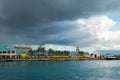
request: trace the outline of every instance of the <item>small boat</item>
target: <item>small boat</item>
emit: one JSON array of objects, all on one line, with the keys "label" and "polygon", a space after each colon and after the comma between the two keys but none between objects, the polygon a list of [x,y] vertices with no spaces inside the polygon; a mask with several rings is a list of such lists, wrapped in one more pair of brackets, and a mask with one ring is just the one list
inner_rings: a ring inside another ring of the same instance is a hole
[{"label": "small boat", "polygon": [[120,60],[120,58],[118,58],[115,56],[111,56],[104,58],[107,60]]}]

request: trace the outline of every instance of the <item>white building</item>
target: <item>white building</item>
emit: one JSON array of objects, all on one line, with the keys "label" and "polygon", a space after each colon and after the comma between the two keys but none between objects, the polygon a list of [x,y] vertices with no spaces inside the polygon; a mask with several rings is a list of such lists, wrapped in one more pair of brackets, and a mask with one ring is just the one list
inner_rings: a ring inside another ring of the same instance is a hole
[{"label": "white building", "polygon": [[95,51],[89,55],[91,55],[91,58],[100,58],[100,54],[96,51]]}]

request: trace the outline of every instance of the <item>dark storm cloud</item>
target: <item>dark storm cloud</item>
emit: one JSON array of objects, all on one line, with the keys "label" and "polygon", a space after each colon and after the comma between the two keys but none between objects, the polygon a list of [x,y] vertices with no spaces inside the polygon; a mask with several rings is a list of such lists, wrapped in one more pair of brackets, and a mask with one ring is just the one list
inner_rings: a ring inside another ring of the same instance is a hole
[{"label": "dark storm cloud", "polygon": [[[60,1],[52,0],[53,1],[47,0],[19,0],[21,1],[15,0],[3,0],[3,5],[2,12],[4,17],[3,22],[2,24],[6,26],[6,25],[17,28],[16,27],[18,26],[19,27],[33,26],[32,27],[40,23],[44,23],[48,22],[55,21],[70,20],[75,19],[79,17],[85,17],[93,14],[104,10],[104,8],[100,8],[107,2],[99,1],[92,0],[94,1],[84,0],[58,0]],[[95,5],[96,3],[97,5],[97,6]]]},{"label": "dark storm cloud", "polygon": [[[77,37],[75,37],[71,38],[69,34],[68,34],[66,39],[64,35],[67,33],[74,30],[77,30],[77,28],[75,25],[65,24],[64,21],[71,21],[75,20],[79,18],[86,18],[90,16],[103,13],[107,11],[108,9],[109,4],[113,3],[111,2],[113,1],[109,2],[108,0],[1,0],[1,3],[2,5],[0,9],[0,28],[3,29],[3,27],[7,30],[6,32],[2,32],[0,33],[5,35],[3,36],[18,36],[22,38],[26,43],[32,43],[32,39],[34,41],[33,39],[36,39],[41,41],[45,39],[46,43],[54,43],[54,41],[56,45],[57,43],[61,44],[68,43],[68,44],[74,41],[74,39],[78,39],[78,34],[77,36],[75,35],[74,34],[72,35]],[[14,38],[14,40],[12,39],[9,41],[13,40],[13,42],[20,38]],[[64,37],[59,37],[62,35]],[[57,37],[61,38],[62,39],[57,39],[59,38]],[[26,41],[30,40],[29,41],[29,42]],[[53,39],[50,39],[51,38]]]}]

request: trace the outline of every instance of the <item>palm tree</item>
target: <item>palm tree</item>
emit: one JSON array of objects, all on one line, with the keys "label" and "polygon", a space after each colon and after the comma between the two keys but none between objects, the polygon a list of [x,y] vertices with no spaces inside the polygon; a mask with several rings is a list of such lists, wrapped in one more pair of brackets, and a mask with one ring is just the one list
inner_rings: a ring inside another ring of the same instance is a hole
[{"label": "palm tree", "polygon": [[46,51],[45,48],[46,47],[40,47],[37,49],[37,53],[39,53],[39,52],[43,54],[41,55],[44,55]]},{"label": "palm tree", "polygon": [[50,48],[48,51],[48,52],[50,55],[54,54],[54,50]]}]

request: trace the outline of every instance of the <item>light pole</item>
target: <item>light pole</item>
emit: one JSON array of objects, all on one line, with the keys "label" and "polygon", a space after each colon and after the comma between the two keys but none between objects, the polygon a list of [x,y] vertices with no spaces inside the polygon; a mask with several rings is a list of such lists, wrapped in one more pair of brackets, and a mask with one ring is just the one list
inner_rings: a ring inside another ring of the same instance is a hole
[{"label": "light pole", "polygon": [[78,46],[77,48],[76,46],[76,51],[77,55],[78,55],[80,51]]}]

